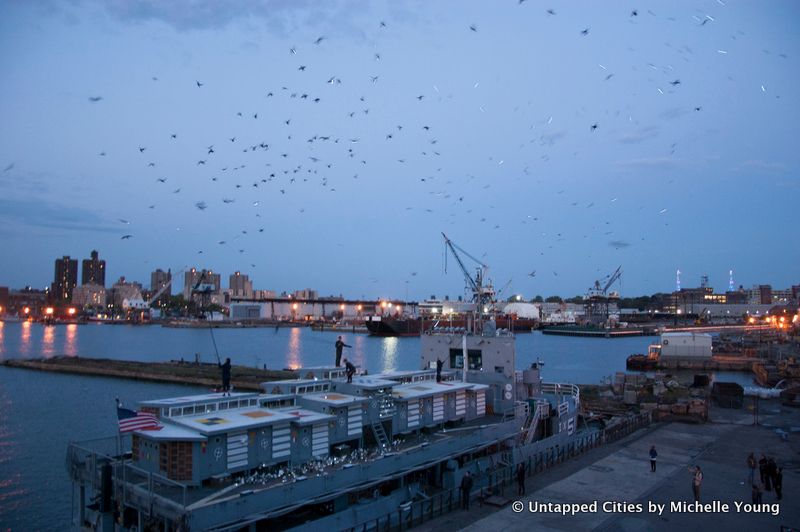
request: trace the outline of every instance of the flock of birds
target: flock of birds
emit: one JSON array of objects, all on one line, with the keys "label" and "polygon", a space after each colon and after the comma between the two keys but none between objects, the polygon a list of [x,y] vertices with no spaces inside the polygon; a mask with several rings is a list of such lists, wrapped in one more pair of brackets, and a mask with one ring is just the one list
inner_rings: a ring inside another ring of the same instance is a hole
[{"label": "flock of birds", "polygon": [[[367,96],[369,87],[380,89],[385,74],[376,67],[388,68],[380,52],[372,52],[369,72],[365,73],[362,85],[336,75],[318,76],[323,67],[314,55],[315,49],[334,43],[324,35],[310,42],[308,47],[290,46],[285,51],[293,61],[296,75],[307,76],[307,82],[265,88],[257,109],[236,111],[236,119],[243,121],[241,131],[231,132],[210,143],[194,147],[194,169],[215,185],[187,185],[182,178],[159,174],[160,162],[154,152],[166,153],[169,143],[177,144],[185,134],[191,138],[193,132],[172,131],[157,139],[131,147],[148,171],[160,198],[214,193],[217,197],[193,198],[187,200],[201,213],[221,205],[244,213],[244,207],[265,207],[268,201],[280,201],[304,183],[314,184],[334,194],[342,179],[357,180],[381,173],[387,164],[414,165],[414,179],[426,193],[446,202],[448,210],[442,220],[453,223],[458,213],[500,229],[504,226],[479,201],[492,185],[471,174],[463,178],[449,176],[447,156],[462,157],[468,154],[458,153],[458,144],[440,135],[453,130],[436,123],[429,110],[403,118],[401,123],[387,124],[383,132],[375,133],[374,123],[361,126],[362,136],[343,135],[339,132],[310,131],[306,119],[316,111],[303,109],[299,121],[292,114],[295,105],[325,106],[327,99],[325,86],[346,88],[351,108],[342,110],[341,122],[354,121],[371,116],[373,96]],[[252,223],[215,240],[216,246],[245,255],[254,242],[245,245],[248,237],[270,231],[260,209],[254,209]],[[594,220],[582,239],[602,238],[615,250],[627,249],[633,243],[617,236],[610,220]],[[370,148],[360,149],[365,144],[373,145],[379,139],[386,144],[404,140],[405,151],[392,160],[370,158]],[[541,258],[567,237],[560,232],[541,231],[548,245],[539,251]],[[433,85],[434,95],[423,93],[407,95],[408,99],[420,105],[443,100],[439,88]],[[557,134],[543,133],[526,144],[547,148],[558,140]],[[407,210],[433,215],[434,208],[420,203],[406,206]],[[591,135],[602,134],[602,122],[593,120],[585,125]],[[678,91],[683,84],[679,77],[663,80],[664,86]],[[208,91],[211,80],[194,79],[193,90]],[[695,25],[704,26],[715,20],[710,14],[694,18]],[[591,27],[576,30],[577,39],[592,39]],[[94,94],[87,99],[91,105],[103,105],[106,97]],[[535,225],[539,216],[527,215],[518,223]],[[391,23],[377,21],[378,32],[391,31]],[[478,24],[470,24],[465,30],[468,35],[481,33]],[[601,81],[609,82],[616,75],[600,64],[605,74]],[[493,156],[487,159],[499,167],[506,162]],[[135,223],[121,217],[118,222],[134,229]],[[123,241],[135,238],[135,230],[121,235]],[[540,128],[551,125],[553,116],[540,121]],[[209,254],[213,248],[204,245],[196,254]],[[544,148],[539,159],[546,164],[550,156]],[[545,17],[558,17],[555,9],[546,9]],[[303,215],[313,204],[298,207],[298,215]],[[635,8],[627,16],[633,20],[641,16]],[[527,165],[519,173],[531,177],[531,168]],[[253,130],[264,131],[263,138],[253,138]],[[146,207],[151,210],[158,208],[157,200]],[[691,109],[700,113],[703,108],[699,103]],[[108,158],[107,150],[101,150],[97,155]],[[569,207],[577,207],[583,202],[571,201]],[[408,145],[416,146],[416,153],[408,152]],[[590,202],[584,207],[591,210],[596,203]],[[668,210],[662,207],[657,213],[662,216]],[[152,83],[159,83],[159,77],[152,76]],[[526,275],[535,278],[536,269]],[[673,71],[663,70],[664,77]]]}]

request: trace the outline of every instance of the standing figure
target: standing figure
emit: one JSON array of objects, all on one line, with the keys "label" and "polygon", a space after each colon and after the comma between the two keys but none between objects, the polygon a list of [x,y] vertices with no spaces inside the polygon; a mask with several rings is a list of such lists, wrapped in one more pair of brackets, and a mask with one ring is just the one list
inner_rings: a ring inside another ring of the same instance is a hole
[{"label": "standing figure", "polygon": [[658,454],[656,450],[655,445],[652,445],[650,450],[649,452],[650,458],[651,472],[656,472],[656,459]]},{"label": "standing figure", "polygon": [[352,383],[352,379],[354,374],[355,374],[356,370],[355,366],[347,359],[345,357],[344,361],[346,370],[347,381],[348,383]]},{"label": "standing figure", "polygon": [[519,463],[517,467],[516,473],[516,477],[518,485],[518,495],[523,495],[524,497],[525,493],[526,468],[524,463]]},{"label": "standing figure", "polygon": [[443,362],[442,360],[437,358],[436,365],[436,382],[441,382],[442,379],[441,372],[442,374]]},{"label": "standing figure", "polygon": [[758,461],[761,483],[763,486],[766,481],[767,458],[763,453]]},{"label": "standing figure", "polygon": [[231,363],[230,358],[226,358],[226,362],[222,365],[218,360],[218,367],[220,367],[222,371],[222,391],[224,395],[230,396],[230,390],[231,368]]},{"label": "standing figure", "polygon": [[336,355],[335,362],[336,367],[340,367],[341,363],[343,348],[346,347],[352,347],[344,343],[341,336],[339,336],[335,344]]},{"label": "standing figure", "polygon": [[462,509],[469,510],[469,499],[473,484],[472,474],[468,471],[467,471],[462,479],[460,486],[461,494],[461,505]]},{"label": "standing figure", "polygon": [[701,487],[703,479],[703,474],[699,465],[697,465],[689,470],[693,472],[693,478],[692,485],[695,501],[698,502],[700,501],[700,495]]},{"label": "standing figure", "polygon": [[754,484],[754,476],[755,470],[757,466],[757,462],[753,452],[751,452],[747,459],[748,473],[748,483],[752,485]]},{"label": "standing figure", "polygon": [[778,501],[782,501],[782,468],[777,468],[773,480],[773,485]]}]

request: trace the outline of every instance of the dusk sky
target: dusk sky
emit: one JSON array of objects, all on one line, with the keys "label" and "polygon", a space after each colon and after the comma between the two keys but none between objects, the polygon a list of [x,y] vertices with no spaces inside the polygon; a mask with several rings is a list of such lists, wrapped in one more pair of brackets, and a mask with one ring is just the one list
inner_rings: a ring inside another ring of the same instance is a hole
[{"label": "dusk sky", "polygon": [[458,296],[464,281],[452,257],[444,273],[442,233],[490,266],[490,278],[508,294],[573,296],[622,265],[622,296],[674,290],[676,269],[683,271],[682,286],[697,286],[705,273],[716,290],[725,291],[732,268],[736,284],[770,283],[781,289],[800,282],[797,224],[800,195],[798,135],[800,68],[800,3],[721,0],[673,2],[399,1],[395,2],[264,0],[123,1],[50,1],[0,2],[0,286],[49,286],[57,257],[87,258],[93,248],[107,261],[107,286],[121,276],[148,284],[153,269],[211,268],[226,277],[235,270],[249,274],[256,288],[289,291],[306,288],[353,298]]}]

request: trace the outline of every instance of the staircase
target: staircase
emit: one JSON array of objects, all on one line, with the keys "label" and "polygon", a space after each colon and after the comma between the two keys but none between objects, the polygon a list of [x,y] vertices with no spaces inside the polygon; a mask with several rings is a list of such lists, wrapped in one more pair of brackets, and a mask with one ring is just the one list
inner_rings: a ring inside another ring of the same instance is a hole
[{"label": "staircase", "polygon": [[536,429],[541,418],[542,410],[538,403],[535,407],[534,411],[531,415],[530,410],[522,429],[525,431],[524,444],[526,445],[532,442],[536,432]]},{"label": "staircase", "polygon": [[390,443],[387,435],[383,426],[380,422],[373,421],[371,424],[372,430],[375,436],[375,437],[381,448],[388,448]]}]

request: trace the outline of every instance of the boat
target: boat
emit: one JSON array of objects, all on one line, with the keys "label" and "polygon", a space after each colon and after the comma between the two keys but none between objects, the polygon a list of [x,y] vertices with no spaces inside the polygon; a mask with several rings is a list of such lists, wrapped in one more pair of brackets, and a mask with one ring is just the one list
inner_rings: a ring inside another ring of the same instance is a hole
[{"label": "boat", "polygon": [[420,370],[357,375],[348,380],[342,367],[301,367],[298,379],[262,383],[262,392],[215,393],[140,401],[137,409],[159,420],[161,430],[136,430],[129,435],[69,444],[66,467],[74,484],[79,525],[109,532],[117,527],[141,529],[155,523],[164,530],[324,530],[392,528],[406,525],[404,509],[438,496],[442,512],[458,507],[460,482],[468,471],[474,476],[474,492],[489,490],[511,476],[517,464],[545,463],[583,438],[598,438],[595,429],[579,429],[580,388],[571,383],[543,383],[539,362],[524,371],[516,371],[515,336],[489,320],[473,320],[471,329],[427,331],[421,335]]},{"label": "boat", "polygon": [[[459,314],[457,315],[447,315],[439,318],[415,316],[386,316],[376,315],[367,317],[364,323],[370,335],[386,337],[403,336],[418,336],[424,332],[441,328],[467,328],[469,319],[467,314]],[[499,314],[494,317],[497,327],[520,333],[531,332],[538,324],[538,320],[527,318],[519,318],[513,315]]]},{"label": "boat", "polygon": [[547,326],[540,329],[543,334],[553,335],[574,336],[608,338],[614,338],[636,336],[641,336],[645,334],[644,328],[616,327],[601,327],[591,324],[585,325],[567,325]]}]

